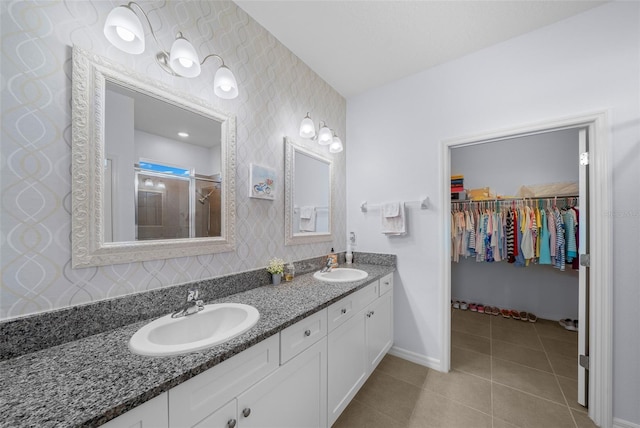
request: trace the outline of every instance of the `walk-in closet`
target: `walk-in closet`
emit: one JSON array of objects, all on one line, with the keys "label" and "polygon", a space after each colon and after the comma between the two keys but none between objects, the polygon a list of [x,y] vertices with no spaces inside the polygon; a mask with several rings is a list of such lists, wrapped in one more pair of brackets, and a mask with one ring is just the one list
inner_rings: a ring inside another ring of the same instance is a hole
[{"label": "walk-in closet", "polygon": [[[563,264],[560,255],[555,253],[552,260],[545,254],[539,257],[543,239],[550,240],[549,227],[543,238],[544,228],[532,223],[531,218],[518,217],[518,226],[525,224],[528,230],[526,236],[522,232],[515,234],[517,255],[513,259],[502,251],[507,245],[507,224],[511,213],[532,215],[538,223],[543,212],[548,222],[548,216],[553,213],[560,214],[562,220],[575,218],[567,216],[567,212],[575,213],[580,204],[578,196],[579,164],[578,129],[565,130],[451,149],[451,170],[453,176],[462,175],[467,195],[475,189],[487,189],[487,194],[462,201],[452,200],[452,222],[460,218],[456,213],[466,213],[476,227],[479,221],[495,220],[498,214],[502,229],[491,236],[494,246],[486,245],[486,237],[475,233],[479,229],[469,230],[475,240],[472,244],[456,242],[456,228],[461,225],[452,223],[452,245],[458,245],[458,249],[452,248],[451,295],[454,300],[528,312],[541,318],[555,320],[578,318],[578,274],[576,262]],[[521,242],[526,238],[530,248],[533,240],[534,254],[528,254]],[[573,260],[577,260],[575,239],[571,248]],[[495,254],[487,255],[487,247],[502,250]],[[575,221],[565,227],[577,229],[580,225]],[[547,248],[553,247],[558,242],[554,238]],[[464,245],[465,254],[456,251]],[[569,241],[564,244],[565,257]],[[495,215],[487,220],[487,214]],[[491,222],[496,231],[498,225]],[[469,239],[465,233],[461,239]],[[529,233],[533,228],[534,236]]]},{"label": "walk-in closet", "polygon": [[451,204],[451,288],[452,305],[451,350],[452,369],[464,371],[484,364],[490,375],[498,377],[497,382],[527,396],[532,396],[574,408],[585,409],[577,403],[578,377],[577,361],[580,275],[578,269],[580,229],[580,173],[579,165],[580,145],[578,128],[451,148],[452,197]]}]

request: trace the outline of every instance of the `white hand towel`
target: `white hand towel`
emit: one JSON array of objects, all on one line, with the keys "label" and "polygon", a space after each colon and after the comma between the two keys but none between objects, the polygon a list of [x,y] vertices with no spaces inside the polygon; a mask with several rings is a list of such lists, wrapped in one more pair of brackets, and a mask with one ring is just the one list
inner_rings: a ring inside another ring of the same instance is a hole
[{"label": "white hand towel", "polygon": [[301,207],[300,212],[300,218],[299,227],[300,231],[309,232],[315,232],[316,228],[316,213],[315,208],[311,206],[312,207],[304,206],[306,207]]},{"label": "white hand towel", "polygon": [[406,235],[405,212],[404,203],[397,202],[384,204],[381,209],[381,213],[382,233],[388,236],[395,235]]},{"label": "white hand towel", "polygon": [[315,210],[313,206],[304,206],[300,208],[300,218],[305,219],[310,219]]}]

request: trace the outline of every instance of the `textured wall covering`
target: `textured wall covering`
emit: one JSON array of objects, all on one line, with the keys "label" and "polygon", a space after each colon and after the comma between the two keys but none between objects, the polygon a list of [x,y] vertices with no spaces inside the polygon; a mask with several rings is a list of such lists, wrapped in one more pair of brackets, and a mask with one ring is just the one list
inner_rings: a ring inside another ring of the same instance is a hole
[{"label": "textured wall covering", "polygon": [[[335,239],[332,243],[284,247],[284,190],[273,201],[248,199],[249,162],[275,167],[280,178],[284,176],[284,135],[296,136],[300,120],[308,110],[315,119],[325,119],[341,137],[345,135],[345,100],[272,36],[233,3],[214,1],[162,2],[140,2],[157,31],[160,42],[167,49],[177,31],[181,30],[201,54],[212,52],[220,54],[235,74],[240,88],[240,97],[229,101],[217,99],[211,90],[216,61],[205,64],[200,78],[190,80],[171,77],[160,70],[154,62],[156,47],[148,32],[145,52],[137,56],[126,55],[110,45],[102,33],[103,22],[111,8],[122,3],[106,1],[69,1],[61,2],[1,1],[0,5],[2,41],[1,85],[2,89],[1,200],[1,260],[2,274],[0,319],[11,318],[200,279],[204,279],[265,266],[271,255],[297,260],[326,254],[332,245],[338,250],[343,249],[345,240],[345,153],[333,155],[337,184],[334,224]],[[70,234],[71,100],[71,47],[74,43],[203,98],[212,104],[237,116],[237,189],[236,252],[71,270]],[[330,157],[325,150],[307,141],[306,147]]]}]

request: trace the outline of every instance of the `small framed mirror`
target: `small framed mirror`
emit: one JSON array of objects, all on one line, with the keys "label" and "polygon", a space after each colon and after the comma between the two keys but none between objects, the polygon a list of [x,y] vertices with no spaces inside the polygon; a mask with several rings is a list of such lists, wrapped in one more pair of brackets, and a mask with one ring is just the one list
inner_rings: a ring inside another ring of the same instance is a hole
[{"label": "small framed mirror", "polygon": [[72,264],[74,268],[189,256],[235,250],[235,117],[215,109],[199,98],[176,91],[172,88],[104,58],[73,46],[72,104]]},{"label": "small framed mirror", "polygon": [[332,228],[332,203],[334,191],[333,180],[333,167],[332,160],[309,150],[285,137],[285,245],[305,244],[319,242],[333,241]]}]

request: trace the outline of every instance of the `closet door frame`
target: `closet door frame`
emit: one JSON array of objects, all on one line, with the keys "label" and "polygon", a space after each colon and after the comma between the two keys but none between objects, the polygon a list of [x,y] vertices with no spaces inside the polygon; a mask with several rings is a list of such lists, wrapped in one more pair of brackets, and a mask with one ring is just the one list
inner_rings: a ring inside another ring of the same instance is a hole
[{"label": "closet door frame", "polygon": [[449,210],[445,208],[450,206],[451,149],[464,146],[497,141],[567,129],[587,129],[589,138],[589,225],[591,265],[588,271],[589,292],[590,296],[589,317],[590,370],[588,378],[589,416],[598,426],[609,427],[613,422],[612,373],[613,301],[612,278],[612,227],[611,218],[605,214],[611,205],[611,175],[608,156],[609,150],[608,112],[600,111],[591,114],[547,121],[496,131],[447,140],[441,142],[441,222],[440,236],[443,247],[441,264],[443,281],[442,290],[442,347],[441,370],[447,373],[450,369],[451,347],[451,249],[447,238],[450,234]]}]

